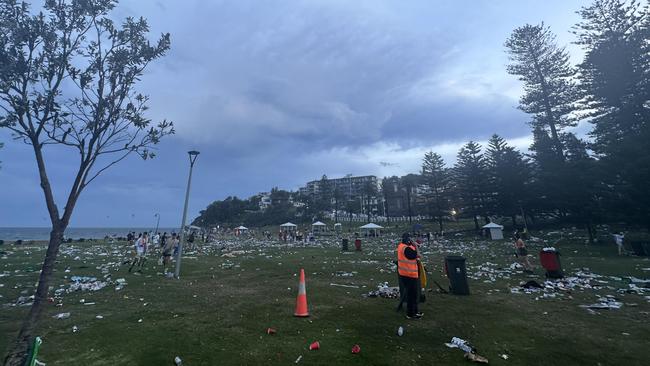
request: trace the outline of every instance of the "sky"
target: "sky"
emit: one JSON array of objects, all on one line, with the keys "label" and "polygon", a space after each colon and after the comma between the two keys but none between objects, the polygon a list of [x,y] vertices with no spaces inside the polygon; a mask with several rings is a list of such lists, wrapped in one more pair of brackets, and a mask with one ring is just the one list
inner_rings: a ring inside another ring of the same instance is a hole
[{"label": "sky", "polygon": [[[529,117],[516,108],[523,85],[506,71],[507,57],[503,44],[514,28],[528,23],[549,25],[577,63],[581,55],[570,29],[579,19],[575,11],[589,2],[556,0],[541,1],[495,0],[430,1],[332,0],[217,1],[195,0],[174,1],[122,0],[110,16],[116,20],[130,16],[147,18],[153,39],[165,32],[171,33],[171,51],[148,67],[137,89],[150,97],[148,116],[153,120],[172,120],[177,133],[157,144],[156,159],[144,161],[134,155],[105,173],[84,191],[69,226],[76,227],[147,227],[153,225],[158,212],[161,226],[180,227],[185,189],[189,170],[188,149],[201,151],[194,169],[188,217],[193,218],[212,201],[230,196],[246,197],[276,187],[293,190],[324,175],[338,178],[347,174],[387,176],[418,172],[425,151],[439,152],[451,166],[459,147],[470,140],[485,142],[495,132],[522,150],[530,145]],[[31,147],[13,140],[7,131],[0,131],[0,162],[0,227],[41,227],[49,224]],[[59,204],[62,208],[78,157],[69,149],[53,147],[45,151],[50,177]]]}]

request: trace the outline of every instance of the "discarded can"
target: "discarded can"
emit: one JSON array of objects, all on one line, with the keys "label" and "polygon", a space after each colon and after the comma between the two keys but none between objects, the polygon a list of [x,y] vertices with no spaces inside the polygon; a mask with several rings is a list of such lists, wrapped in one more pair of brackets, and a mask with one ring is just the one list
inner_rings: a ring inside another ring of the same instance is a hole
[{"label": "discarded can", "polygon": [[397,333],[399,337],[403,336],[404,332],[404,329],[401,325],[398,329]]},{"label": "discarded can", "polygon": [[357,344],[355,344],[352,348],[352,352],[353,354],[357,354],[360,353],[361,349],[359,345]]},{"label": "discarded can", "polygon": [[266,333],[270,335],[275,334],[277,333],[276,329],[272,328],[267,328]]},{"label": "discarded can", "polygon": [[319,341],[317,341],[313,342],[309,347],[309,350],[318,350],[320,348],[320,344]]}]

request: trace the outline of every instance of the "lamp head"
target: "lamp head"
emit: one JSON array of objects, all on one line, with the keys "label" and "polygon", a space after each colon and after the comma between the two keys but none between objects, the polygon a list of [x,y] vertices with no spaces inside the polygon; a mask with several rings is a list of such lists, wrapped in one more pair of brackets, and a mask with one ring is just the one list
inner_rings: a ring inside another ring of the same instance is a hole
[{"label": "lamp head", "polygon": [[193,166],[196,160],[196,159],[200,153],[199,151],[191,150],[193,151],[188,151],[190,161],[190,165]]}]

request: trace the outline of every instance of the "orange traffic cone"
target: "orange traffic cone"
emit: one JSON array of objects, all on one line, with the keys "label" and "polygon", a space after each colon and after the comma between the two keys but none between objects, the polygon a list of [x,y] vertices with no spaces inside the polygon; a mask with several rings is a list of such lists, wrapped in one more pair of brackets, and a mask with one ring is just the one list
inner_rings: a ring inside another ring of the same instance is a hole
[{"label": "orange traffic cone", "polygon": [[296,301],[296,305],[295,309],[294,316],[299,317],[308,317],[309,315],[307,301],[305,282],[305,278],[304,269],[300,269],[300,275],[299,290],[298,295]]}]

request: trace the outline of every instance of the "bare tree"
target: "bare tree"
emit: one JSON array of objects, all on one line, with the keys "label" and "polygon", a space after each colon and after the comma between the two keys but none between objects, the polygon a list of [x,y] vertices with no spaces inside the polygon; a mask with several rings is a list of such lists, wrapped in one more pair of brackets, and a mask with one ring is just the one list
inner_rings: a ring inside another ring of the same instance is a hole
[{"label": "bare tree", "polygon": [[[134,88],[147,65],[164,54],[170,47],[170,34],[164,34],[152,45],[147,39],[149,29],[145,19],[128,18],[118,26],[107,15],[117,5],[117,0],[47,0],[39,13],[31,12],[27,3],[14,0],[0,0],[0,127],[9,129],[16,139],[32,146],[52,228],[33,304],[20,330],[15,343],[10,349],[5,359],[5,365],[20,365],[25,357],[42,312],[54,266],[64,234],[82,191],[102,173],[131,154],[135,154],[144,159],[153,158],[152,146],[158,143],[161,137],[174,132],[172,123],[165,121],[155,124],[145,117],[147,97],[136,92]],[[47,169],[45,155],[49,145],[66,147],[78,154],[78,166],[62,212],[57,204]]]}]

